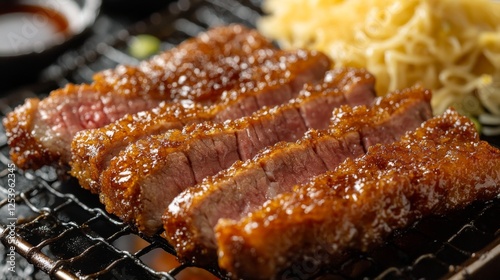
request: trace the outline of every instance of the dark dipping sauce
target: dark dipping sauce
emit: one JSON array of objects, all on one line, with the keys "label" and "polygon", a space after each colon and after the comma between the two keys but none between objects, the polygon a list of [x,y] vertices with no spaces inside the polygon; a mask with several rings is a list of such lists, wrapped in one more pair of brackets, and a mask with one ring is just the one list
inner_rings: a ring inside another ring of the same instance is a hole
[{"label": "dark dipping sauce", "polygon": [[69,27],[68,20],[61,13],[49,8],[40,6],[16,4],[4,3],[0,3],[0,56],[14,56],[34,52],[40,52],[49,47],[62,43],[69,35]]}]

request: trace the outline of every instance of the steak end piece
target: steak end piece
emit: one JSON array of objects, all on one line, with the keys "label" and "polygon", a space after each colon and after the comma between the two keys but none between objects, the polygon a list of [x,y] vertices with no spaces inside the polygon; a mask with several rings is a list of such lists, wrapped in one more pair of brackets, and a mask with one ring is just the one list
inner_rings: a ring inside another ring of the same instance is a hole
[{"label": "steak end piece", "polygon": [[15,165],[24,169],[36,169],[46,164],[46,162],[58,162],[62,154],[56,151],[52,151],[42,145],[31,133],[34,126],[35,119],[32,117],[36,114],[40,100],[38,99],[32,98],[26,100],[22,106],[16,109],[16,113],[10,112],[3,121],[4,128],[5,128],[9,146],[13,147],[10,151],[10,156]]},{"label": "steak end piece", "polygon": [[268,202],[259,209],[239,220],[220,219],[216,227],[220,267],[228,271],[233,277],[248,279],[279,279],[293,267],[312,260],[317,267],[341,262],[350,250],[365,251],[380,243],[393,230],[407,226],[424,215],[443,214],[451,210],[463,207],[477,200],[490,200],[500,195],[500,151],[479,139],[474,124],[454,111],[448,110],[444,115],[433,118],[414,131],[405,135],[401,141],[386,145],[373,145],[364,156],[355,160],[347,160],[334,171],[326,173],[314,178],[309,182],[296,187],[294,192],[281,195]]},{"label": "steak end piece", "polygon": [[69,84],[64,88],[54,91],[46,98],[42,100],[36,99],[28,99],[23,105],[18,107],[7,115],[3,122],[8,139],[8,143],[11,148],[10,153],[13,161],[20,169],[37,169],[45,165],[51,164],[63,167],[71,160],[70,148],[73,137],[78,131],[100,127],[121,117],[127,113],[140,111],[158,106],[159,100],[148,100],[141,97],[132,97],[120,95],[104,94],[95,90],[92,85],[77,85]]}]

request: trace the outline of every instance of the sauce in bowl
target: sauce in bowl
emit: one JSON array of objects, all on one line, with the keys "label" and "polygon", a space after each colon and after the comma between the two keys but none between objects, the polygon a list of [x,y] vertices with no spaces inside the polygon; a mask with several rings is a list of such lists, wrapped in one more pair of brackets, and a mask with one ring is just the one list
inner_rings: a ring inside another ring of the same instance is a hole
[{"label": "sauce in bowl", "polygon": [[36,80],[41,71],[55,61],[63,53],[69,49],[78,47],[91,32],[100,10],[102,0],[0,0],[0,75],[2,82],[0,86],[0,97],[7,88],[28,84]]},{"label": "sauce in bowl", "polygon": [[14,4],[0,4],[0,56],[10,56],[33,52],[41,52],[46,48],[63,42],[71,35],[69,31],[69,26],[67,18],[55,10],[46,7],[30,5]]}]

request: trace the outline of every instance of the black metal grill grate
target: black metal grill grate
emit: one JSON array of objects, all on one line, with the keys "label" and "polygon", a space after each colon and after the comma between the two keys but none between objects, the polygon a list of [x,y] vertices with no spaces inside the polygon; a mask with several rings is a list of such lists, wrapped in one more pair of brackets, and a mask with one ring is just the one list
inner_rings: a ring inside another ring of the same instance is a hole
[{"label": "black metal grill grate", "polygon": [[[11,167],[4,129],[0,125],[0,239],[4,245],[0,246],[7,253],[12,245],[16,248],[16,273],[7,272],[9,257],[5,254],[0,255],[0,266],[6,278],[33,279],[57,278],[61,279],[183,279],[195,277],[205,279],[210,276],[222,277],[217,271],[197,269],[188,264],[180,265],[174,259],[175,251],[160,235],[147,238],[139,235],[127,225],[104,211],[97,197],[80,188],[75,180],[68,177],[62,178],[52,167],[33,172],[23,172]],[[391,279],[427,279],[472,277],[482,279],[500,275],[500,199],[484,203],[477,203],[465,209],[444,217],[429,217],[418,222],[409,228],[393,234],[385,244],[366,254],[354,253],[352,258],[340,266],[320,271],[315,265],[293,267],[284,279],[359,279],[368,278]],[[42,97],[52,90],[69,82],[76,83],[89,82],[94,72],[121,64],[134,64],[138,61],[127,54],[126,43],[132,34],[146,33],[153,34],[163,40],[162,49],[167,49],[211,26],[236,22],[253,25],[259,14],[260,0],[247,1],[199,0],[181,1],[170,4],[165,11],[152,14],[149,19],[135,23],[130,27],[105,15],[101,16],[94,28],[93,32],[80,49],[69,51],[43,73],[41,80],[34,85],[6,94],[0,101],[0,118],[4,116],[28,97]],[[15,177],[15,207],[13,216],[9,216],[9,179]],[[15,235],[11,235],[7,226],[16,217]]]}]

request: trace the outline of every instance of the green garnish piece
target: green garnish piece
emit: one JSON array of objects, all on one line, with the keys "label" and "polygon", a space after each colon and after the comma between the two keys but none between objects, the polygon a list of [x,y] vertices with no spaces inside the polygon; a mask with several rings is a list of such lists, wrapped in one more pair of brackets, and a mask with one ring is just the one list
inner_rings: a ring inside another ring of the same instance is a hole
[{"label": "green garnish piece", "polygon": [[161,42],[159,39],[154,36],[146,34],[142,34],[133,37],[129,43],[129,53],[134,57],[139,59],[143,59],[155,54],[159,51]]},{"label": "green garnish piece", "polygon": [[480,133],[481,133],[482,129],[482,125],[477,118],[473,117],[469,117],[469,119],[473,122],[475,126],[477,131]]}]

